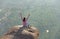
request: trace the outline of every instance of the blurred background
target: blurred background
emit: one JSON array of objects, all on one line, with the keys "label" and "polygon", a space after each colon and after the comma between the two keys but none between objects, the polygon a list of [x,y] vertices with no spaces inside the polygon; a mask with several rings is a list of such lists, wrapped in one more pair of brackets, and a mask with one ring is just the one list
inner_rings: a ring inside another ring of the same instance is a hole
[{"label": "blurred background", "polygon": [[22,13],[23,16],[27,16],[30,12],[30,16],[28,22],[29,20],[30,25],[33,25],[35,28],[36,26],[40,33],[39,39],[60,39],[60,0],[0,0],[0,36],[4,35],[2,34],[4,33],[10,28],[13,26],[17,25],[21,25],[22,24],[21,21],[19,14],[20,13]]}]

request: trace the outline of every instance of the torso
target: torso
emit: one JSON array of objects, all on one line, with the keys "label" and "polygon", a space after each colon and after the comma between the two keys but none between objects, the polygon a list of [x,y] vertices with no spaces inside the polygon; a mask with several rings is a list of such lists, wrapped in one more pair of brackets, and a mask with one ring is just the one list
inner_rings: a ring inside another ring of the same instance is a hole
[{"label": "torso", "polygon": [[27,26],[27,20],[26,20],[24,21],[23,22],[23,26]]}]

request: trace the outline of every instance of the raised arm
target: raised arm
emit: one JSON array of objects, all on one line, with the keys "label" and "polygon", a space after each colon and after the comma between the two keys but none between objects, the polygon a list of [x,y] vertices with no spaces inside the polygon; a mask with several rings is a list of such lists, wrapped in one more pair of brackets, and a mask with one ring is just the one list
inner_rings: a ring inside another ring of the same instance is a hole
[{"label": "raised arm", "polygon": [[28,19],[30,15],[31,14],[28,14],[27,19],[28,21]]},{"label": "raised arm", "polygon": [[20,13],[21,20],[22,18],[23,20],[22,16],[22,13]]}]

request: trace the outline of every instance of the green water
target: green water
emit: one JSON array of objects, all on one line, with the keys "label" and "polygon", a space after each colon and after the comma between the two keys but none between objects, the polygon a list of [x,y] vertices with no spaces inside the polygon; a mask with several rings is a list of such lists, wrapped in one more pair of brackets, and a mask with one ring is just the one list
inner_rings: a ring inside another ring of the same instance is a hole
[{"label": "green water", "polygon": [[[22,16],[27,16],[30,12],[30,16],[28,22],[29,20],[30,25],[32,25],[36,27],[37,27],[38,31],[39,29],[40,35],[39,39],[60,39],[60,0],[0,0],[0,10],[1,8],[0,15],[0,20],[1,18],[0,23],[0,35],[4,35],[2,34],[5,33],[9,28],[13,26],[22,24],[21,21],[20,17],[19,16],[19,12],[20,12],[24,15]],[[8,14],[6,17],[5,14]],[[7,13],[7,11],[8,11],[8,12]],[[5,17],[5,18],[4,19],[4,17]],[[46,31],[47,30],[49,31]]]}]

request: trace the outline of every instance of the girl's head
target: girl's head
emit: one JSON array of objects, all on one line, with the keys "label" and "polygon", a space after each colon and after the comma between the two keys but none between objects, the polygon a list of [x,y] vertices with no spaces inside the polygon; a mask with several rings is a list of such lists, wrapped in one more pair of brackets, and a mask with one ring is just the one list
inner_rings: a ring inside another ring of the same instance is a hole
[{"label": "girl's head", "polygon": [[23,21],[26,21],[26,18],[24,16]]}]

